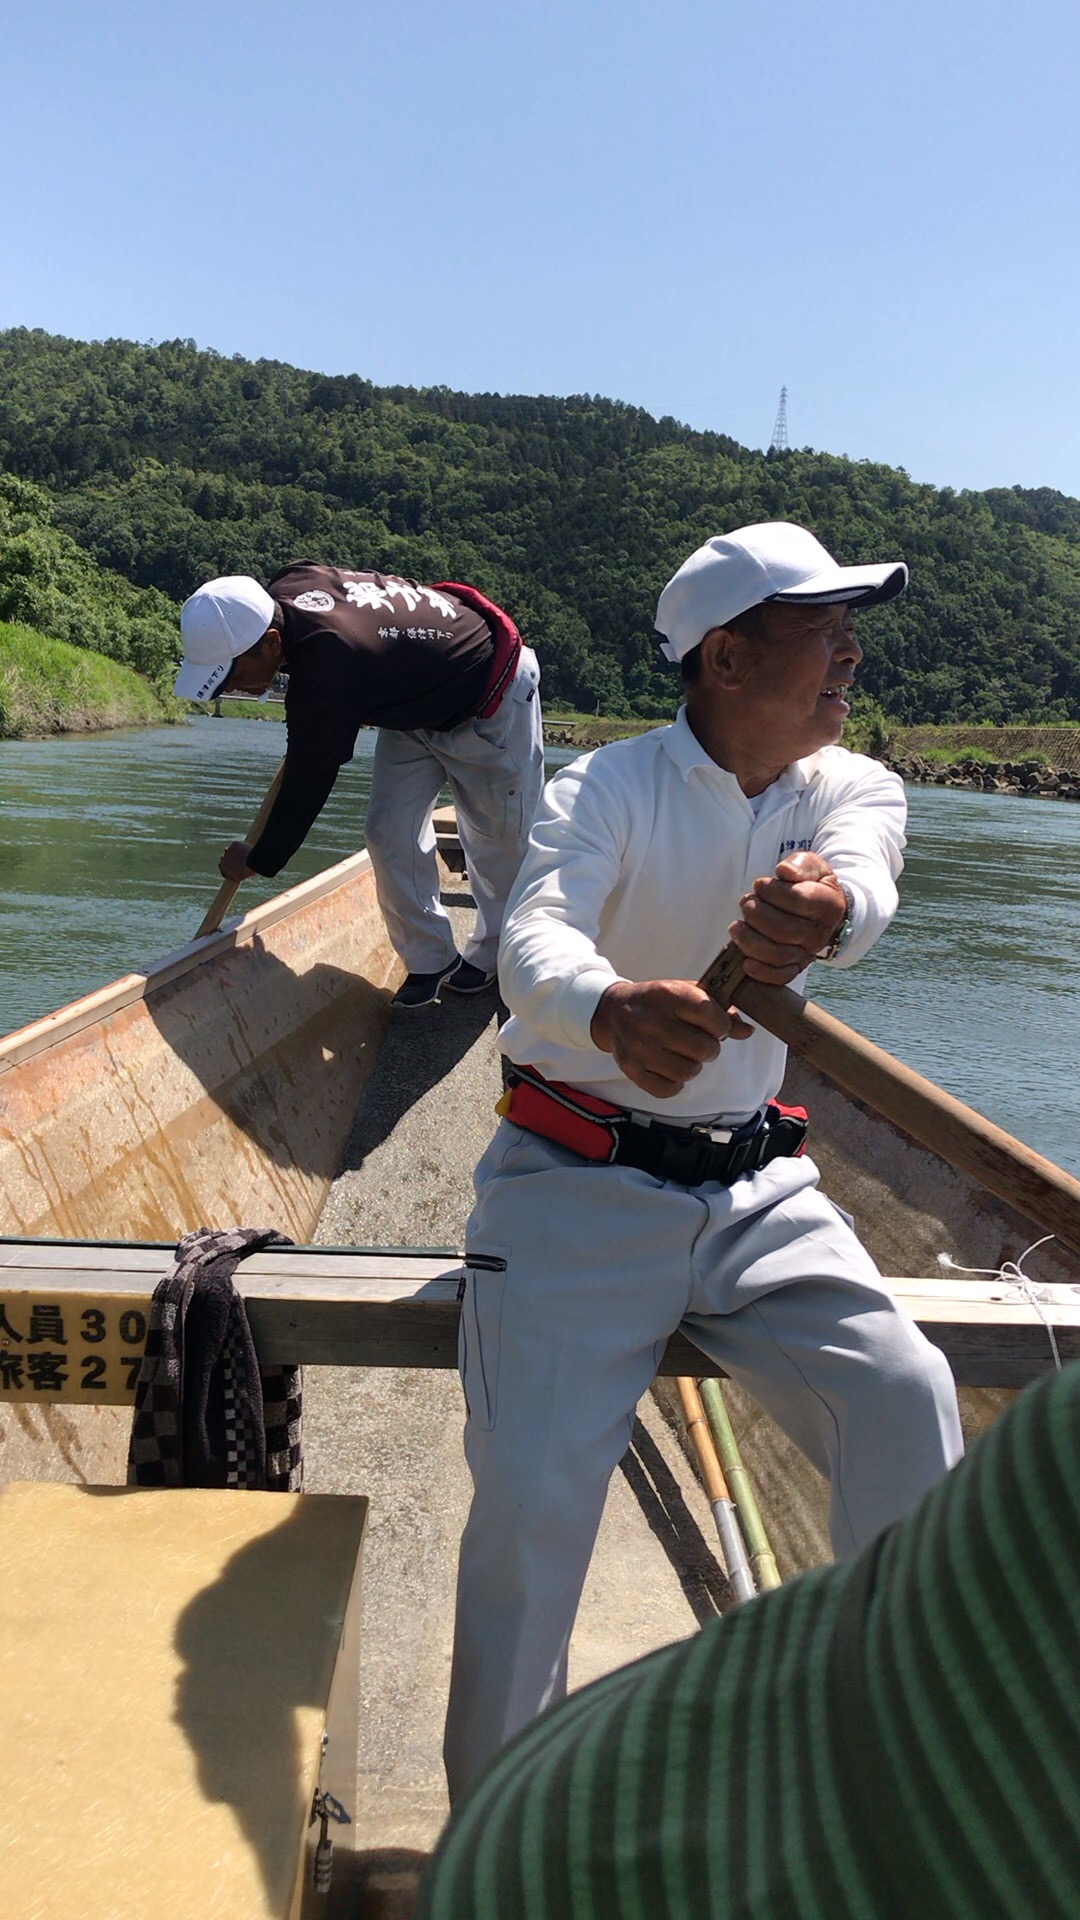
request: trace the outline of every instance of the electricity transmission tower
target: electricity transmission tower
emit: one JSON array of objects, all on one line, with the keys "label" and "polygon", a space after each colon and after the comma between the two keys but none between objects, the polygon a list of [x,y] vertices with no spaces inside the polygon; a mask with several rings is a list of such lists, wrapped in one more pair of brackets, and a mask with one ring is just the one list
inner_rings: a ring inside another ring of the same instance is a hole
[{"label": "electricity transmission tower", "polygon": [[787,422],[787,403],[788,391],[785,385],[781,388],[778,407],[770,444],[770,450],[788,450],[789,446]]}]

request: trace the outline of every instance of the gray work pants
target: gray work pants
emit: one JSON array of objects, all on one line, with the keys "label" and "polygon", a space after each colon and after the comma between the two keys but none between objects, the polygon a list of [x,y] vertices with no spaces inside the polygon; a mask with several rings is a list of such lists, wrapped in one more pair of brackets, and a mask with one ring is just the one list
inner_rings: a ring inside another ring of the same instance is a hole
[{"label": "gray work pants", "polygon": [[523,647],[515,677],[493,717],[472,719],[450,730],[379,730],[366,825],[366,841],[374,869],[378,899],[393,946],[411,973],[434,973],[450,966],[455,957],[454,937],[441,899],[432,818],[439,791],[450,785],[477,918],[464,957],[486,972],[494,972],[505,902],[522,860],[543,783],[543,740],[538,686],[539,670],[533,650]]},{"label": "gray work pants", "polygon": [[565,1691],[567,1647],[611,1474],[629,1443],[636,1404],[654,1376],[669,1336],[680,1326],[758,1401],[831,1483],[831,1532],[836,1555],[847,1557],[913,1506],[963,1452],[955,1392],[949,1365],[901,1310],[847,1221],[817,1188],[818,1172],[809,1158],[781,1159],[733,1185],[686,1188],[629,1168],[590,1165],[504,1121],[476,1173],[477,1201],[469,1226],[459,1354],[467,1403],[466,1452],[476,1489],[460,1555],[454,1659],[445,1753],[451,1793],[457,1797],[512,1734]]}]

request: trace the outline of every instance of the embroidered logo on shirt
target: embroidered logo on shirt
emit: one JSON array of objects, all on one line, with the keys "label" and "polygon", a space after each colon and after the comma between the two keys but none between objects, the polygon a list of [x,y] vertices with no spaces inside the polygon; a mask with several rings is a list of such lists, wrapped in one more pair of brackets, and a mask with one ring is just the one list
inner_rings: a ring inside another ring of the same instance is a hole
[{"label": "embroidered logo on shirt", "polygon": [[383,587],[372,581],[349,580],[346,589],[346,599],[357,608],[369,607],[394,612],[396,600],[401,600],[407,612],[412,614],[424,599],[443,617],[449,620],[457,620],[458,612],[448,599],[431,588],[415,586],[407,582],[395,579],[386,581]]},{"label": "embroidered logo on shirt", "polygon": [[321,612],[330,612],[334,606],[334,599],[332,594],[323,590],[309,590],[296,597],[294,604],[296,608],[304,611]]}]

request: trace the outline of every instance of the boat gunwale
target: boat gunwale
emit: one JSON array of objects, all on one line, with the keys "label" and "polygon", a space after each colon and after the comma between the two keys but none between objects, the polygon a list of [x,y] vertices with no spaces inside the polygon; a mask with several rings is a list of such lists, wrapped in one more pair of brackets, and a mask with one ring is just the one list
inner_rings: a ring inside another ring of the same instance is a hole
[{"label": "boat gunwale", "polygon": [[362,850],[276,895],[211,933],[189,941],[150,964],[145,971],[133,971],[0,1038],[0,1075],[161,989],[206,961],[245,945],[261,933],[355,881],[371,865],[369,852]]}]

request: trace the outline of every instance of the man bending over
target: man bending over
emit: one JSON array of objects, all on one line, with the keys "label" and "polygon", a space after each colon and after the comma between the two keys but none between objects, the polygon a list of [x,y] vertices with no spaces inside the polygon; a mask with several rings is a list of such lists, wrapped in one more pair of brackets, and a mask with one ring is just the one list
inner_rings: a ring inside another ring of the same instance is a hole
[{"label": "man bending over", "polygon": [[[265,588],[248,576],[220,577],[201,586],[184,604],[180,621],[185,659],[174,686],[178,697],[203,701],[224,692],[261,694],[281,669],[290,677],[285,701],[288,739],[283,783],[257,844],[232,843],[219,866],[226,879],[276,874],[296,852],[328,799],[342,764],[351,759],[360,725],[379,727],[365,831],[380,903],[392,944],[409,971],[394,1004],[413,1009],[437,1000],[442,986],[473,994],[492,984],[504,903],[520,862],[544,776],[537,660],[505,613],[473,588],[455,582],[426,587],[408,579],[299,561],[281,570]],[[478,919],[465,954],[459,957],[440,894],[432,816],[443,783],[450,787]]]}]

